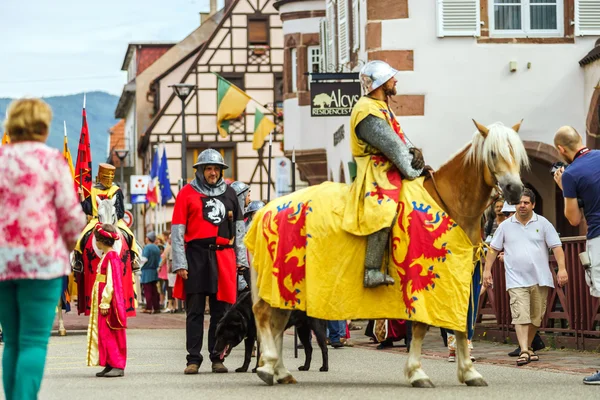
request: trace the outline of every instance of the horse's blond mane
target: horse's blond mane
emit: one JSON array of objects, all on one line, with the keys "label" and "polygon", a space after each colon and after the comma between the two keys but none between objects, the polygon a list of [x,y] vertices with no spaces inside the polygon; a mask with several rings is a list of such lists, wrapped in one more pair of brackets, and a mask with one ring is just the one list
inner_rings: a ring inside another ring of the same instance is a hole
[{"label": "horse's blond mane", "polygon": [[485,139],[478,130],[474,133],[472,141],[465,158],[466,163],[472,162],[477,166],[484,164],[493,171],[496,161],[494,157],[501,159],[510,164],[515,164],[525,168],[529,168],[529,159],[525,148],[518,134],[512,128],[504,126],[500,121],[488,126],[489,132]]}]

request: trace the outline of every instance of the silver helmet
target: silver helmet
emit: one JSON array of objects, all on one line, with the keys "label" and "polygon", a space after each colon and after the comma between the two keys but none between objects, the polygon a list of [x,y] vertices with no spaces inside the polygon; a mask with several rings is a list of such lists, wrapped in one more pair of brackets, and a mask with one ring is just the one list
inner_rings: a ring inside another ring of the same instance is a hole
[{"label": "silver helmet", "polygon": [[246,217],[249,215],[254,213],[259,210],[265,206],[264,202],[259,200],[255,200],[250,202],[244,213],[244,217]]},{"label": "silver helmet", "polygon": [[368,94],[380,87],[396,75],[399,72],[390,66],[390,65],[383,61],[376,60],[368,62],[360,71],[359,77],[364,94]]},{"label": "silver helmet", "polygon": [[223,156],[216,150],[212,149],[208,149],[201,152],[198,157],[196,162],[193,166],[195,169],[201,166],[212,165],[218,165],[222,167],[222,169],[228,169],[229,167],[224,161]]},{"label": "silver helmet", "polygon": [[230,185],[235,191],[237,196],[239,196],[245,194],[251,188],[246,183],[239,181],[235,181]]}]

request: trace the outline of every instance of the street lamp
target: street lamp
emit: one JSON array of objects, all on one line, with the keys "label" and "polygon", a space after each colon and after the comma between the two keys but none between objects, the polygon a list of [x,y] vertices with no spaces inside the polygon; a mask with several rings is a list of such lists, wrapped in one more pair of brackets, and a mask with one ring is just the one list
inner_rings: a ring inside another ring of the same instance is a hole
[{"label": "street lamp", "polygon": [[181,99],[182,103],[181,112],[182,134],[182,186],[187,184],[187,165],[186,158],[187,148],[185,126],[185,101],[188,96],[196,89],[196,86],[192,84],[186,84],[181,83],[169,86],[173,88],[175,94]]},{"label": "street lamp", "polygon": [[124,177],[123,173],[124,163],[125,158],[129,155],[129,150],[124,149],[120,149],[118,150],[114,150],[114,154],[117,156],[120,161],[120,175],[121,189],[124,193],[124,187],[125,189],[124,182]]}]

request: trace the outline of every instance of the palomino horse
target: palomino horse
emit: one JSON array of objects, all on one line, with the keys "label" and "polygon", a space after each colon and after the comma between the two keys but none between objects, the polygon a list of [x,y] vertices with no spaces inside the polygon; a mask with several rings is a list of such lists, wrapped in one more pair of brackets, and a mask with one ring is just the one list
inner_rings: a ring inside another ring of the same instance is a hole
[{"label": "palomino horse", "polygon": [[[97,265],[101,257],[101,253],[96,244],[92,229],[82,238],[81,242],[82,254],[77,254],[80,258],[79,261],[82,265],[76,268],[76,278],[78,286],[78,313],[81,314],[89,315],[90,311],[91,301],[90,297],[96,276]],[[123,274],[123,287],[125,291],[126,308],[128,317],[135,316],[135,294],[133,288],[133,276],[132,269],[137,260],[132,262],[133,253],[130,249],[130,244],[133,239],[120,230],[120,240],[115,242],[114,248],[120,255],[124,265]],[[115,205],[116,197],[102,200],[97,196],[98,212],[98,221],[101,223],[108,223],[117,226],[117,217]]]},{"label": "palomino horse", "polygon": [[[434,177],[424,181],[424,188],[443,211],[449,215],[462,229],[472,244],[481,243],[480,230],[481,217],[489,202],[493,189],[499,186],[506,200],[511,203],[519,202],[523,187],[520,177],[520,168],[528,166],[528,158],[522,142],[517,134],[520,124],[515,125],[512,129],[498,123],[485,127],[475,122],[477,129],[471,142],[436,172]],[[269,296],[269,278],[266,271],[281,274],[271,267],[273,257],[267,255],[274,250],[262,242],[264,222],[269,216],[269,212],[279,215],[276,207],[286,203],[298,203],[298,198],[303,194],[299,192],[286,196],[263,208],[255,218],[260,225],[250,229],[246,242],[253,253],[255,272],[253,283],[254,312],[261,345],[261,365],[257,371],[260,378],[271,386],[275,380],[283,384],[297,382],[284,366],[282,356],[283,331],[290,314],[290,310],[272,307],[269,301],[260,296],[262,285],[265,289],[264,296]],[[428,326],[414,312],[407,315],[413,322],[413,337],[409,356],[405,368],[405,375],[413,387],[433,387],[433,383],[421,368],[421,357],[422,345]],[[459,382],[472,386],[487,386],[486,381],[475,369],[469,356],[466,321],[463,333],[456,330],[458,376]],[[357,270],[355,286],[348,286],[348,293],[355,289],[357,294],[347,293],[348,299],[374,296],[377,303],[377,293],[385,293],[357,287],[362,276],[363,259],[344,260],[345,265],[340,262],[336,277],[352,275]],[[307,230],[306,236],[312,238],[307,247],[320,254],[331,251],[331,245],[336,242],[343,243],[348,234],[332,227],[333,232],[320,234],[329,240],[329,248],[315,247],[319,245]],[[353,312],[339,303],[335,310],[331,304],[336,299],[327,299],[319,311],[343,318]],[[331,184],[315,188],[312,197],[318,203],[315,198],[320,195],[335,196],[334,190],[343,193],[345,186]],[[312,290],[332,287],[332,283],[317,279],[313,273],[310,283],[306,282],[306,287]],[[339,212],[313,206],[309,209],[313,219],[319,221],[325,218],[324,212],[335,214]],[[381,303],[381,308],[391,316],[404,311],[406,301],[402,303],[402,311],[391,309],[389,304]],[[470,285],[472,269],[466,268],[467,273],[460,272],[465,285]],[[447,321],[455,320],[457,326],[462,325],[462,318],[445,315]],[[304,257],[305,269],[309,271],[310,261],[319,257]],[[366,246],[366,241],[352,236],[358,245]],[[465,247],[464,253],[470,261],[470,247]],[[336,224],[341,221],[328,216],[329,220]],[[311,276],[308,272],[304,278],[308,281]],[[381,310],[365,311],[375,314]],[[399,224],[400,219],[396,218],[395,224]],[[443,310],[446,314],[454,310]],[[374,315],[363,315],[367,318]]]}]

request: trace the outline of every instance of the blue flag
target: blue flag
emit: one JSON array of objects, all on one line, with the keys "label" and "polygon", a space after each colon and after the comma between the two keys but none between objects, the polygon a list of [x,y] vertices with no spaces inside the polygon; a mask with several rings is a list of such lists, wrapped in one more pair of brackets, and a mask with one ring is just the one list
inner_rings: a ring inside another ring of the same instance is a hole
[{"label": "blue flag", "polygon": [[160,189],[161,197],[161,204],[165,205],[173,196],[171,189],[166,152],[166,149],[163,149],[163,153],[162,155],[158,173],[158,180]]}]

